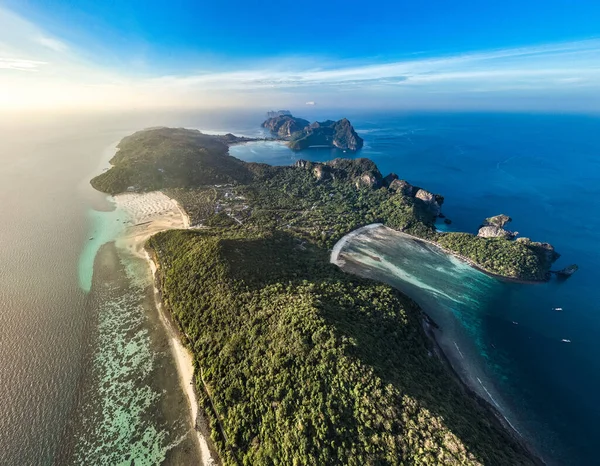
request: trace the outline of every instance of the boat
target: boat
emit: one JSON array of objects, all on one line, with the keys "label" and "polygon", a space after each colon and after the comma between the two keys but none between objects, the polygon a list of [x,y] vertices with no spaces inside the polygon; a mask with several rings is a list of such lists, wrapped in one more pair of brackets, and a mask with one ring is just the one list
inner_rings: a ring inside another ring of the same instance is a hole
[{"label": "boat", "polygon": [[89,239],[90,241],[94,239],[94,237],[90,237]]},{"label": "boat", "polygon": [[514,321],[511,322],[515,325],[518,325],[518,322]]},{"label": "boat", "polygon": [[554,311],[563,311],[563,308],[561,307],[555,307],[551,309]]},{"label": "boat", "polygon": [[570,343],[571,343],[571,340],[567,339],[562,339],[561,342]]}]

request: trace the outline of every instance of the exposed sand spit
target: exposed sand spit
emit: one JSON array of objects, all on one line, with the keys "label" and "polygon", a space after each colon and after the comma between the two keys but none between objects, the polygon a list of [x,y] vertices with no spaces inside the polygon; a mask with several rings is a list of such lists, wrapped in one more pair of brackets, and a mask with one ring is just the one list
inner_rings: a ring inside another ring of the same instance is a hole
[{"label": "exposed sand spit", "polygon": [[172,229],[189,229],[189,219],[178,203],[161,192],[150,192],[141,194],[132,193],[121,194],[114,197],[117,207],[126,213],[127,218],[119,219],[128,225],[124,233],[117,241],[117,247],[128,250],[140,258],[146,258],[143,248],[145,243],[149,237],[161,231]]}]

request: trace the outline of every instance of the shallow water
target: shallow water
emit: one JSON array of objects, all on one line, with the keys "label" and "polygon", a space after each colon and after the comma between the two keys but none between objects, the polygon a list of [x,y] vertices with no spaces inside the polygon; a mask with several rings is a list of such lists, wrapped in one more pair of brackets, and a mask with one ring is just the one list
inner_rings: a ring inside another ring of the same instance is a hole
[{"label": "shallow water", "polygon": [[14,122],[5,123],[0,145],[0,219],[0,360],[0,464],[22,465],[81,464],[165,464],[189,464],[197,462],[195,436],[191,436],[187,402],[180,387],[166,337],[154,306],[149,271],[144,261],[118,254],[111,242],[122,230],[124,217],[103,194],[93,191],[88,180],[105,165],[114,152],[116,142],[139,125],[135,123],[82,117],[73,119]]},{"label": "shallow water", "polygon": [[[503,349],[485,335],[485,321],[491,319],[507,321],[506,303],[503,299],[513,286],[521,286],[503,282],[488,276],[438,248],[382,226],[378,228],[366,230],[345,242],[339,252],[336,262],[345,271],[388,283],[413,298],[440,328],[435,331],[438,342],[460,375],[478,394],[501,412],[512,427],[528,439],[536,438],[540,428],[530,412],[524,418],[519,406],[512,403],[510,382],[511,376],[510,365],[506,364],[507,355]],[[510,321],[515,328],[520,324]]]},{"label": "shallow water", "polygon": [[76,394],[87,342],[85,337],[91,330],[91,323],[86,312],[86,293],[79,287],[78,274],[79,255],[87,239],[88,227],[85,217],[89,204],[102,202],[103,196],[96,197],[93,192],[82,190],[81,178],[94,169],[106,148],[119,136],[118,132],[91,131],[83,132],[72,127],[59,129],[60,125],[46,124],[35,126],[30,122],[26,125],[6,129],[0,140],[0,219],[0,335],[0,464],[52,464]]},{"label": "shallow water", "polygon": [[130,464],[143,465],[166,464],[193,464],[198,463],[196,437],[190,422],[187,402],[180,389],[178,375],[171,354],[168,340],[154,305],[154,292],[148,267],[145,261],[119,251],[112,241],[101,247],[95,261],[93,284],[87,299],[89,314],[95,314],[96,320],[93,331],[88,335],[89,347],[85,370],[78,389],[77,402],[68,428],[57,464]]}]

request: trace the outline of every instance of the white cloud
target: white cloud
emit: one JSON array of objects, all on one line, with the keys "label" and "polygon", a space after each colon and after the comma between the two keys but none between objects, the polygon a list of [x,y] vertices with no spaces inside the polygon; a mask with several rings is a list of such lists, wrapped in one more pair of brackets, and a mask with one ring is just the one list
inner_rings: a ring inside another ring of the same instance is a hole
[{"label": "white cloud", "polygon": [[46,36],[40,36],[35,39],[41,44],[41,45],[54,51],[61,53],[67,51],[69,47],[63,42],[55,38],[50,37]]},{"label": "white cloud", "polygon": [[536,81],[544,87],[560,79],[563,84],[580,80],[583,76],[591,82],[600,77],[600,40],[585,41],[532,47],[518,48],[394,62],[390,63],[366,64],[358,66],[323,69],[300,69],[283,71],[276,68],[212,73],[201,73],[189,76],[165,76],[145,81],[148,86],[157,86],[222,90],[267,89],[277,88],[281,89],[314,86],[372,85],[411,86],[435,83],[439,86],[445,83],[459,83],[470,84],[474,81],[503,82],[503,89],[513,81],[519,87],[521,80]]},{"label": "white cloud", "polygon": [[4,58],[0,58],[0,69],[12,70],[25,71],[36,71],[41,66],[47,63],[40,61],[22,59]]}]

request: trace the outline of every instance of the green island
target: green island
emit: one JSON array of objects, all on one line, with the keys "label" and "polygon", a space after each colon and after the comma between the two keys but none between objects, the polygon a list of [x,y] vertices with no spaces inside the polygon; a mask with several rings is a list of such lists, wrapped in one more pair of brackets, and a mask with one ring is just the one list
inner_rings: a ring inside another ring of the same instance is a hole
[{"label": "green island", "polygon": [[355,131],[348,119],[344,118],[338,121],[328,120],[321,122],[316,121],[312,123],[302,118],[294,117],[288,110],[281,110],[276,112],[269,112],[267,120],[262,123],[262,127],[267,129],[280,140],[285,141],[290,149],[297,151],[316,146],[333,147],[344,150],[355,151],[363,147],[363,140]]},{"label": "green island", "polygon": [[504,235],[489,237],[436,231],[434,222],[440,216],[443,197],[412,185],[393,174],[384,177],[369,159],[336,159],[322,164],[300,160],[294,166],[278,167],[241,161],[228,155],[228,140],[185,129],[156,128],[138,132],[121,141],[111,169],[92,180],[93,187],[107,193],[142,192],[160,189],[178,201],[197,228],[162,232],[151,238],[146,246],[158,267],[157,280],[163,302],[181,331],[183,339],[194,355],[196,389],[211,426],[213,440],[224,464],[265,465],[345,464],[541,464],[488,406],[461,383],[444,361],[422,322],[428,319],[412,300],[390,286],[344,273],[329,262],[329,249],[345,234],[367,224],[380,223],[439,245],[491,273],[520,280],[545,280],[556,254],[548,244],[513,240]]}]

